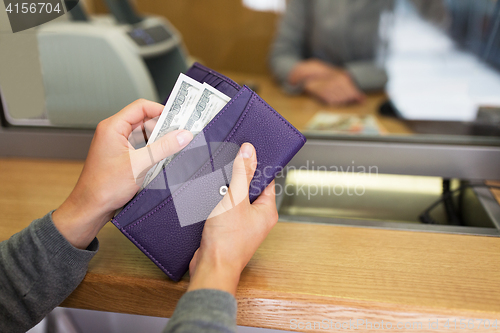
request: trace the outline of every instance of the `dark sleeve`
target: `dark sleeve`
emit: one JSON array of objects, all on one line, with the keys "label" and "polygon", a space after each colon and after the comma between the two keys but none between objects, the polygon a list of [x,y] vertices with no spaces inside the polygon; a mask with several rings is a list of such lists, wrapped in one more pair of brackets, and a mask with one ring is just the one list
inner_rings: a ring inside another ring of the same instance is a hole
[{"label": "dark sleeve", "polygon": [[78,286],[85,276],[89,262],[98,250],[98,242],[95,238],[86,250],[81,250],[74,247],[61,235],[54,225],[51,218],[52,212],[42,218],[34,221],[25,229],[14,235],[10,239],[0,243],[0,332],[25,332],[44,318],[50,311],[61,303]]},{"label": "dark sleeve", "polygon": [[288,77],[290,72],[296,64],[304,59],[304,51],[306,35],[306,26],[307,4],[307,0],[289,0],[286,11],[282,18],[273,44],[271,49],[270,58],[270,65],[272,73],[289,93],[301,92],[301,88],[292,86],[288,83]]},{"label": "dark sleeve", "polygon": [[388,80],[386,70],[372,61],[357,61],[355,62],[350,62],[345,65],[345,68],[348,72],[360,90],[367,92],[374,91],[383,90]]},{"label": "dark sleeve", "polygon": [[230,294],[224,291],[209,289],[202,289],[185,293],[179,301],[172,317],[169,321],[165,329],[164,333],[237,333],[236,318],[236,311],[237,307],[235,298]]}]

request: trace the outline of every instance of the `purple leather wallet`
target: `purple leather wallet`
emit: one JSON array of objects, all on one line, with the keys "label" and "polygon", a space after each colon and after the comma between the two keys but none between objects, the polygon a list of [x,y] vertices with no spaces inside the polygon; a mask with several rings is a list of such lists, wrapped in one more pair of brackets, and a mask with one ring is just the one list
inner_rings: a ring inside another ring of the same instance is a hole
[{"label": "purple leather wallet", "polygon": [[187,271],[192,257],[199,246],[205,221],[225,193],[231,179],[232,163],[241,145],[246,142],[252,143],[256,150],[258,165],[248,193],[252,203],[274,178],[301,148],[306,140],[303,135],[248,87],[241,87],[230,79],[197,63],[187,71],[187,75],[200,82],[205,82],[232,98],[229,102],[214,118],[162,171],[150,184],[134,197],[111,222],[173,280],[178,281]]}]

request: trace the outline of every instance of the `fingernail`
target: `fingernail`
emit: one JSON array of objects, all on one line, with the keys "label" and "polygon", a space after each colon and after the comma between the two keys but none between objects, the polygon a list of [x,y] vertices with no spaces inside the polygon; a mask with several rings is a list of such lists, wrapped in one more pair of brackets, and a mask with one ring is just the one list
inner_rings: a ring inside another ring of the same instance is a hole
[{"label": "fingernail", "polygon": [[191,132],[187,131],[182,131],[177,134],[177,139],[180,146],[182,146],[184,145],[192,139],[192,135]]},{"label": "fingernail", "polygon": [[244,143],[241,148],[240,153],[243,158],[247,159],[251,157],[253,153],[253,150],[251,145],[247,143]]}]

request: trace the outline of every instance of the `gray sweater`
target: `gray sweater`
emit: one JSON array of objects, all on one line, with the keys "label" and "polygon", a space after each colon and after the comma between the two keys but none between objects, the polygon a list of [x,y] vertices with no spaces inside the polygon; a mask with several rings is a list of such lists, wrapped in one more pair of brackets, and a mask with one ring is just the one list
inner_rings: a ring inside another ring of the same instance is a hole
[{"label": "gray sweater", "polygon": [[[271,70],[287,91],[291,93],[300,93],[300,87],[292,87],[287,82],[290,71],[300,61],[310,58],[316,58],[337,66],[344,67],[350,74],[360,89],[366,91],[382,89],[387,81],[385,70],[376,64],[375,60],[380,43],[379,34],[380,15],[385,12],[392,12],[395,0],[290,0],[287,5],[287,9],[282,19],[271,51],[270,60]],[[436,22],[442,20],[444,13],[444,6],[441,0],[412,0],[413,4],[423,16]]]},{"label": "gray sweater", "polygon": [[[98,240],[94,239],[86,250],[76,249],[61,235],[54,225],[50,213],[45,216],[32,222],[29,227],[14,235],[10,239],[0,243],[0,332],[25,332],[42,320],[50,311],[61,303],[78,286],[85,276],[89,262],[97,252],[99,245]],[[180,300],[175,311],[166,328],[165,332],[236,332],[236,301],[231,294],[216,290],[197,290],[185,294]]]}]

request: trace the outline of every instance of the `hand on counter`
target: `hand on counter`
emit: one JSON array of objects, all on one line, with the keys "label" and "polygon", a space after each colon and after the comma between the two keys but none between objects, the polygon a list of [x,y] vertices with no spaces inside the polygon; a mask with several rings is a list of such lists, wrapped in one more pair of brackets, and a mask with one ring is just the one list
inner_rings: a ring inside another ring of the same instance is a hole
[{"label": "hand on counter", "polygon": [[190,270],[191,280],[188,291],[199,289],[217,289],[229,292],[234,295],[238,284],[241,272],[278,220],[278,215],[275,202],[274,181],[270,184],[260,196],[251,205],[249,199],[249,187],[257,165],[255,148],[250,143],[244,143],[233,165],[232,179],[227,193],[206,221],[200,247],[196,252],[190,264]]},{"label": "hand on counter", "polygon": [[146,173],[154,164],[184,148],[194,138],[189,131],[173,131],[147,147],[135,150],[129,142],[129,137],[134,129],[144,124],[146,120],[158,117],[163,109],[163,105],[154,102],[143,100],[137,100],[129,105],[113,116],[102,121],[97,126],[82,173],[75,187],[67,199],[52,215],[53,222],[62,235],[76,248],[85,249],[101,229],[111,218],[116,210],[128,202],[138,190]]},{"label": "hand on counter", "polygon": [[310,59],[298,63],[292,70],[287,81],[292,85],[302,84],[306,92],[312,96],[329,105],[339,105],[362,102],[366,96],[358,88],[350,76],[347,71],[317,59]]}]

